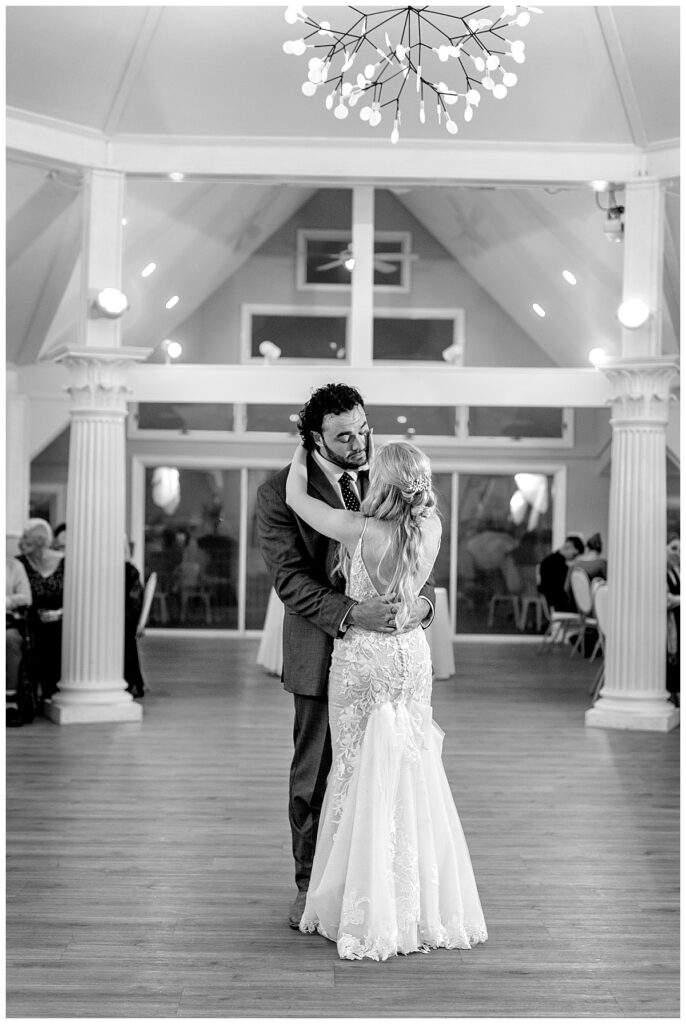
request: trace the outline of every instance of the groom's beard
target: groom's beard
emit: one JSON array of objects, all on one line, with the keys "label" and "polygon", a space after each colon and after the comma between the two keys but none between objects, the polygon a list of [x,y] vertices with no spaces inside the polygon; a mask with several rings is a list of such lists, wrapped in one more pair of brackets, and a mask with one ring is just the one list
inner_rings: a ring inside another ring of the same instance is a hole
[{"label": "groom's beard", "polygon": [[323,438],[322,438],[319,450],[320,455],[339,467],[347,470],[350,469],[358,471],[367,464],[367,452],[365,451],[359,456],[354,459],[348,459],[344,456],[339,456],[330,449]]}]

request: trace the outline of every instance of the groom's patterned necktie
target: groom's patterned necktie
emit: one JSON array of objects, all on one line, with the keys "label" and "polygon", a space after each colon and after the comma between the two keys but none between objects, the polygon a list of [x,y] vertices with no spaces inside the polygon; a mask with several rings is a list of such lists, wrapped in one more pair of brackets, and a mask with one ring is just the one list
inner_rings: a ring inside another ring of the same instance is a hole
[{"label": "groom's patterned necktie", "polygon": [[351,483],[352,479],[345,471],[339,479],[339,483],[345,506],[348,510],[359,511],[360,507],[360,503]]}]

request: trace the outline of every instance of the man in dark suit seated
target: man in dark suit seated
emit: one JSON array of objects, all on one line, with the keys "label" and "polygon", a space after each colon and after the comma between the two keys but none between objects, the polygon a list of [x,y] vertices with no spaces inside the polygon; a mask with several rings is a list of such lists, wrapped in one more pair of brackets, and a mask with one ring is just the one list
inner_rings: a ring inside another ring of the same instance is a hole
[{"label": "man in dark suit seated", "polygon": [[539,569],[540,575],[539,592],[545,597],[549,607],[559,612],[564,611],[576,612],[576,605],[572,596],[566,585],[569,568],[569,563],[584,552],[584,544],[578,536],[569,535],[559,550],[548,555],[541,561]]},{"label": "man in dark suit seated", "polygon": [[[261,485],[257,494],[257,520],[262,553],[278,595],[284,604],[282,681],[285,689],[294,694],[294,754],[290,770],[289,817],[298,893],[289,914],[289,926],[298,928],[309,883],[320,812],[331,762],[327,699],[328,678],[333,641],[353,625],[380,632],[394,632],[389,624],[397,607],[384,596],[358,603],[345,595],[345,581],[336,568],[339,545],[314,531],[293,513],[284,500],[289,465]],[[358,509],[367,489],[369,431],[362,397],[356,389],[343,384],[330,384],[316,390],[301,411],[298,425],[308,456],[308,492],[334,507]],[[430,624],[433,615],[434,587],[424,587],[407,628]]]}]

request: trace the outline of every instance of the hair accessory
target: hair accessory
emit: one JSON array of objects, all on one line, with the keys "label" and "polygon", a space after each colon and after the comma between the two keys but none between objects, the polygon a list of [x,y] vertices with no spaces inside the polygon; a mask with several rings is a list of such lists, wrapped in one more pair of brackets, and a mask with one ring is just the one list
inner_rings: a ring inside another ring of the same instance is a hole
[{"label": "hair accessory", "polygon": [[427,473],[424,473],[412,479],[408,486],[408,491],[413,494],[431,487],[431,475]]}]

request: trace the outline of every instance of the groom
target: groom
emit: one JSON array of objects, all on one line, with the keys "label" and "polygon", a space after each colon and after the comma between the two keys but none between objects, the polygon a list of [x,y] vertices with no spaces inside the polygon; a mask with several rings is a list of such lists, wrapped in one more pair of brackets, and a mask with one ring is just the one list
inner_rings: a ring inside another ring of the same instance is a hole
[{"label": "groom", "polygon": [[[257,521],[262,553],[278,595],[285,607],[283,631],[283,687],[294,695],[294,754],[290,770],[289,815],[298,892],[289,914],[289,926],[298,929],[309,884],[321,806],[332,760],[327,707],[328,676],[334,638],[341,638],[352,625],[379,632],[393,632],[397,606],[383,596],[358,603],[345,595],[345,580],[336,572],[337,544],[313,530],[290,510],[284,498],[288,465],[260,486],[257,493]],[[300,413],[298,427],[308,455],[308,492],[331,505],[358,510],[368,488],[369,431],[362,397],[356,389],[344,384],[328,384],[315,391]],[[433,616],[433,586],[424,587],[407,628],[429,624]]]}]

